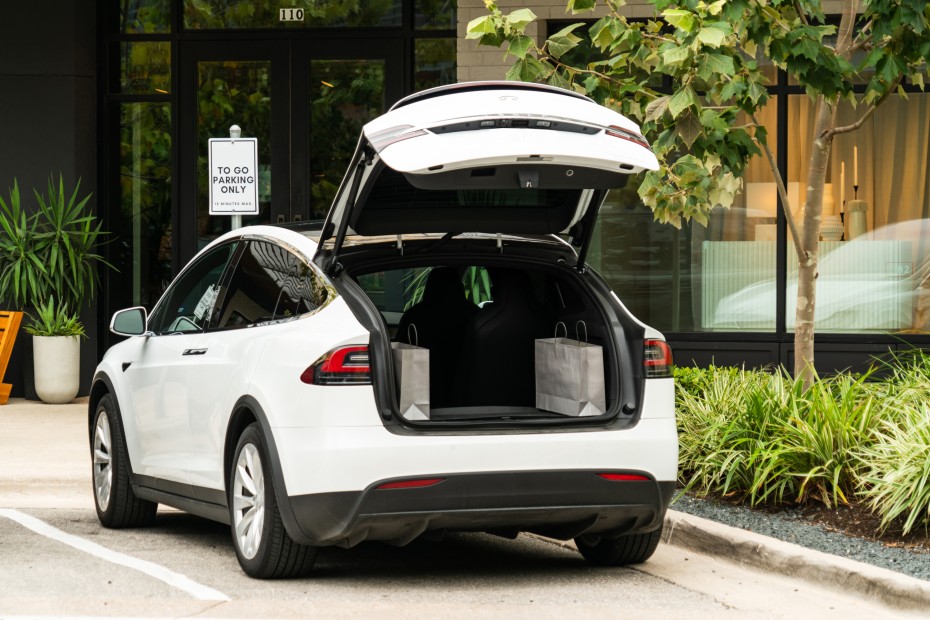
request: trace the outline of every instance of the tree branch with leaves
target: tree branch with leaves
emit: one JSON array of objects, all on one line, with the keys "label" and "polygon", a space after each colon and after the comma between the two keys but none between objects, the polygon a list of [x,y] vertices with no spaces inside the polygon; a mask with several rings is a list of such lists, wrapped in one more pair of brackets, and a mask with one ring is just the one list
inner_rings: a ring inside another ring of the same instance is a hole
[{"label": "tree branch with leaves", "polygon": [[[650,0],[655,11],[652,19],[636,20],[624,16],[624,0],[568,0],[572,15],[588,14],[602,3],[608,12],[592,24],[578,23],[566,27],[537,46],[525,30],[537,17],[526,7],[504,14],[495,2],[485,0],[488,14],[469,22],[466,36],[482,45],[505,47],[513,61],[506,79],[548,83],[580,92],[638,121],[660,161],[660,170],[644,173],[638,196],[653,212],[657,221],[679,226],[688,219],[706,225],[711,208],[729,208],[742,190],[742,177],[751,158],[764,154],[773,172],[800,263],[798,301],[795,317],[795,373],[809,383],[813,377],[813,332],[819,241],[824,185],[834,135],[859,128],[906,78],[922,87],[925,63],[930,59],[930,9],[925,1],[909,0],[843,0],[838,25],[824,14],[820,0],[719,0],[715,2]],[[808,192],[799,226],[789,209],[783,174],[768,147],[766,129],[755,120],[768,101],[768,81],[762,69],[763,60],[775,65],[801,85],[816,104],[816,125],[808,160]],[[836,126],[836,111],[843,100],[866,109],[858,122],[847,127]],[[597,56],[573,65],[572,54],[584,42]],[[871,75],[862,94],[855,93],[853,83]],[[857,51],[868,51],[859,61],[853,58]],[[655,86],[660,78],[670,89]]]}]

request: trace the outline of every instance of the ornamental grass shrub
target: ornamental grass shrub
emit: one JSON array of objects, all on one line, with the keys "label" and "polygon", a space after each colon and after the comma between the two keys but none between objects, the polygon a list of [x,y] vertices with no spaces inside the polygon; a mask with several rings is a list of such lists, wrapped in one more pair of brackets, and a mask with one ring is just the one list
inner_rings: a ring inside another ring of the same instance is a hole
[{"label": "ornamental grass shrub", "polygon": [[863,465],[860,481],[860,494],[881,517],[881,527],[887,530],[897,519],[904,534],[919,526],[930,530],[930,354],[917,350],[897,355],[887,366],[888,378],[883,387],[880,414],[881,421],[873,431],[873,441],[861,449],[858,455]]},{"label": "ornamental grass shrub", "polygon": [[810,389],[804,391],[802,381],[793,379],[783,371],[772,372],[711,367],[702,374],[689,369],[678,369],[677,411],[679,428],[681,481],[686,489],[701,493],[713,492],[744,499],[753,505],[764,503],[801,502],[810,499],[832,506],[847,502],[855,493],[864,463],[858,456],[871,441],[877,422],[874,391],[867,383],[868,376],[841,375],[816,380]]}]

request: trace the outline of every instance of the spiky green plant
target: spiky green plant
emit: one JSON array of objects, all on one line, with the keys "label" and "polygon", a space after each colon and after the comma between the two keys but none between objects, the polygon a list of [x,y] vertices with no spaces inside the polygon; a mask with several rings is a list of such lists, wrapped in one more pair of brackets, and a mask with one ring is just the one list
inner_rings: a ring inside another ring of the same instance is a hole
[{"label": "spiky green plant", "polygon": [[76,313],[61,304],[57,304],[53,297],[44,302],[36,302],[36,315],[28,314],[32,322],[25,326],[25,332],[35,336],[75,336],[86,337],[85,331]]},{"label": "spiky green plant", "polygon": [[886,407],[895,409],[874,430],[874,443],[858,451],[865,470],[860,477],[863,487],[861,494],[881,517],[881,528],[886,529],[899,518],[903,518],[902,531],[905,535],[917,526],[930,527],[930,404],[926,400],[919,402],[906,396],[901,399],[889,401]]}]

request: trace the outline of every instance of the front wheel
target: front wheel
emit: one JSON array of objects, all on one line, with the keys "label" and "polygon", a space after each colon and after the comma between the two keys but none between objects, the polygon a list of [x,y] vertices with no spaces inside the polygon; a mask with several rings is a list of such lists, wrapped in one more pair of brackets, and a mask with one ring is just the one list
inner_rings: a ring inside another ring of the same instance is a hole
[{"label": "front wheel", "polygon": [[96,408],[94,422],[94,434],[92,442],[92,477],[96,510],[99,520],[104,527],[115,528],[140,527],[151,525],[155,519],[157,503],[136,498],[131,486],[129,458],[120,418],[120,411],[114,396],[107,394],[101,398]]},{"label": "front wheel", "polygon": [[661,538],[662,527],[654,531],[641,534],[629,534],[614,538],[606,538],[596,535],[583,535],[575,538],[576,545],[581,554],[589,563],[600,566],[619,566],[642,563],[651,557],[655,551]]},{"label": "front wheel", "polygon": [[295,543],[284,529],[275,495],[271,465],[263,436],[259,426],[253,423],[241,435],[237,445],[230,475],[230,504],[233,542],[240,565],[246,574],[252,577],[265,579],[297,577],[309,572],[316,558],[317,549]]}]

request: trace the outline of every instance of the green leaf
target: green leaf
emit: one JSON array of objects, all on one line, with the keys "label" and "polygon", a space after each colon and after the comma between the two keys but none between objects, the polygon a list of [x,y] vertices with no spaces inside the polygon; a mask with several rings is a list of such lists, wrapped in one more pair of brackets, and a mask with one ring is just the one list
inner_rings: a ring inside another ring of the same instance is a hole
[{"label": "green leaf", "polygon": [[572,14],[593,10],[596,5],[596,0],[569,0],[567,9],[571,10]]},{"label": "green leaf", "polygon": [[677,118],[683,110],[693,105],[697,108],[698,102],[697,96],[691,86],[686,86],[672,95],[669,101],[669,111],[673,118]]},{"label": "green leaf", "polygon": [[655,121],[661,118],[669,108],[669,104],[670,96],[662,96],[654,100],[647,105],[645,121],[648,122]]},{"label": "green leaf", "polygon": [[581,40],[581,38],[573,34],[573,30],[584,24],[577,23],[567,27],[550,37],[547,41],[547,46],[550,54],[555,58],[559,58],[567,52],[575,48]]},{"label": "green leaf", "polygon": [[724,54],[714,53],[705,54],[705,63],[708,68],[715,73],[721,74],[727,76],[733,76],[736,72],[734,63],[732,58]]},{"label": "green leaf", "polygon": [[696,115],[690,109],[685,113],[680,115],[676,121],[676,126],[678,133],[682,140],[690,150],[695,141],[701,134],[703,130],[702,124]]},{"label": "green leaf", "polygon": [[506,19],[513,28],[522,33],[527,25],[536,19],[535,13],[531,10],[527,8],[523,8],[514,11],[509,14]]},{"label": "green leaf", "polygon": [[692,52],[690,48],[682,46],[676,46],[665,50],[662,54],[662,58],[663,62],[669,65],[676,65],[681,63],[688,59],[691,56]]},{"label": "green leaf", "polygon": [[695,15],[691,11],[683,9],[665,9],[661,14],[667,23],[686,32],[691,32],[694,27],[695,21]]},{"label": "green leaf", "polygon": [[725,42],[726,34],[722,29],[714,27],[704,27],[697,33],[697,40],[704,45],[715,48],[720,47]]},{"label": "green leaf", "polygon": [[477,39],[488,33],[495,33],[497,29],[494,22],[493,16],[487,14],[486,16],[475,18],[468,23],[466,30],[466,39]]},{"label": "green leaf", "polygon": [[526,35],[521,35],[510,41],[507,52],[512,55],[518,58],[522,58],[526,56],[528,50],[533,43],[532,39]]}]

